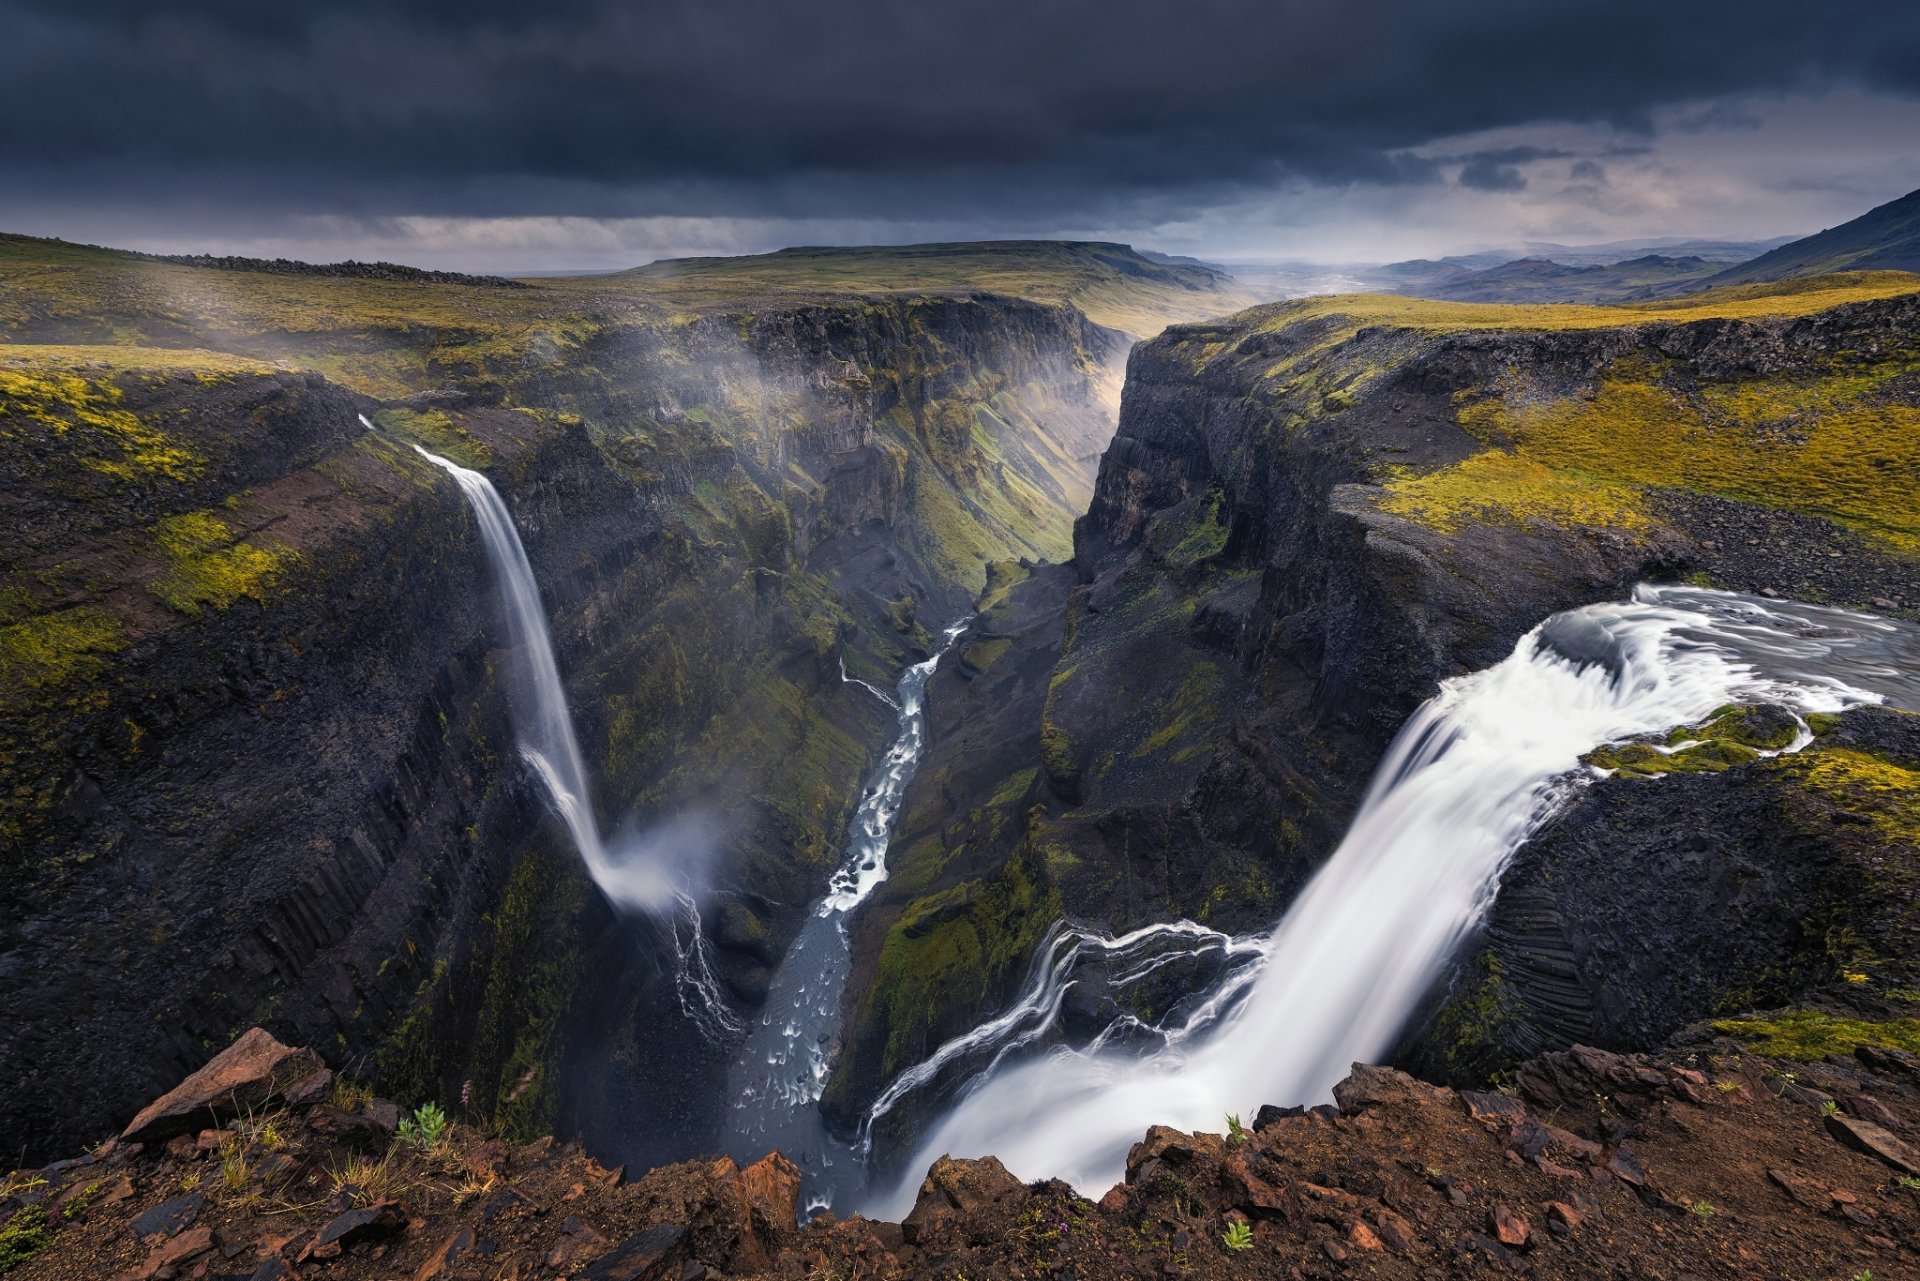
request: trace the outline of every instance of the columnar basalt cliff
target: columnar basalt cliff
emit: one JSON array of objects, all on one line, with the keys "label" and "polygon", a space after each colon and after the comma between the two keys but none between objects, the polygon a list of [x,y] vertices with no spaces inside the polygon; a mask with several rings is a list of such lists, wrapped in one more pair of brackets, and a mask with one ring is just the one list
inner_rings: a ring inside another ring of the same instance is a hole
[{"label": "columnar basalt cliff", "polygon": [[[1025,973],[1034,944],[1058,915],[1117,931],[1179,916],[1238,931],[1271,922],[1339,836],[1390,735],[1443,678],[1491,665],[1549,613],[1622,594],[1637,580],[1675,578],[1911,615],[1920,604],[1920,346],[1920,297],[1911,276],[1837,277],[1772,297],[1748,290],[1663,308],[1499,308],[1379,298],[1310,299],[1175,328],[1132,353],[1119,430],[1076,536],[1075,574],[1007,575],[955,665],[933,683],[934,743],[906,802],[894,877],[860,928],[858,955],[869,982],[827,1101],[851,1125],[885,1081],[998,1008]],[[1761,945],[1783,980],[1761,988],[1723,974],[1702,999],[1619,1025],[1609,1044],[1643,1044],[1744,995],[1782,1001],[1814,990],[1807,973]],[[1679,931],[1629,942],[1640,917],[1591,911],[1568,929],[1588,932],[1592,974],[1632,947],[1651,960]],[[1098,1029],[1115,1013],[1093,982],[1075,991],[1065,1019]],[[1507,1057],[1570,1043],[1593,1025],[1533,1026]],[[1488,1035],[1455,1007],[1443,1034],[1479,1047]],[[1708,858],[1734,858],[1740,832],[1706,831]],[[1459,1002],[1493,1000],[1461,981]]]},{"label": "columnar basalt cliff", "polygon": [[19,1083],[0,1145],[48,1153],[95,1139],[112,1118],[253,1020],[321,1046],[407,1097],[464,1097],[510,1132],[531,1136],[564,1117],[622,1156],[660,1157],[705,1146],[700,1051],[683,1048],[643,1114],[628,1106],[634,1057],[662,1051],[650,1030],[679,1007],[647,932],[608,914],[517,758],[499,681],[498,620],[467,508],[411,443],[488,471],[512,508],[545,597],[606,826],[667,824],[667,839],[708,843],[716,890],[707,922],[732,999],[751,1004],[831,865],[863,771],[890,722],[839,670],[884,680],[973,598],[988,559],[1062,553],[1105,432],[1118,339],[1068,306],[976,294],[751,303],[693,311],[454,285],[249,276],[52,250],[37,261],[15,244],[0,387],[9,547],[0,567],[6,864],[15,911],[0,926],[0,1070]]}]

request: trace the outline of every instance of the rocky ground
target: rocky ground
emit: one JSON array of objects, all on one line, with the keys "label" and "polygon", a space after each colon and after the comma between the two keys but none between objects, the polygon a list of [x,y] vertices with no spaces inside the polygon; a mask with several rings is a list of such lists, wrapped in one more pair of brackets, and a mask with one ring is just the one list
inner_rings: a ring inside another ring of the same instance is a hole
[{"label": "rocky ground", "polygon": [[1337,1107],[1262,1111],[1222,1136],[1151,1129],[1129,1154],[1126,1179],[1094,1203],[1059,1182],[1023,1184],[993,1160],[936,1162],[904,1223],[823,1217],[796,1229],[799,1172],[777,1153],[742,1169],[729,1159],[680,1163],[632,1178],[552,1139],[512,1147],[461,1124],[401,1113],[256,1028],[88,1156],[6,1176],[0,1272],[36,1279],[515,1278],[692,1281],[705,1277],[864,1278],[1432,1277],[1436,1276],[1892,1278],[1920,1274],[1920,1153],[1904,1138],[1920,1120],[1920,1056],[1869,1044],[1818,1063],[1771,1062],[1722,1039],[1655,1057],[1576,1049],[1530,1060],[1501,1094],[1441,1089],[1388,1069],[1359,1067],[1336,1091]]}]

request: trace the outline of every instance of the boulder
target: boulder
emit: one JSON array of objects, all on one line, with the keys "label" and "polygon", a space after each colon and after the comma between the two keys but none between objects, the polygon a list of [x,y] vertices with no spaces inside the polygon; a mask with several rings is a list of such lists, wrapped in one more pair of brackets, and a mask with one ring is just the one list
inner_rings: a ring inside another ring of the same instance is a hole
[{"label": "boulder", "polygon": [[943,1155],[932,1166],[920,1189],[914,1208],[902,1222],[904,1240],[910,1244],[916,1243],[936,1224],[958,1212],[968,1212],[1023,1191],[1025,1186],[992,1157],[975,1160],[959,1160]]},{"label": "boulder", "polygon": [[1406,1073],[1392,1068],[1355,1063],[1347,1077],[1333,1087],[1333,1095],[1342,1114],[1353,1114],[1370,1109],[1412,1105],[1438,1101],[1445,1096],[1445,1091],[1414,1079]]},{"label": "boulder", "polygon": [[279,1096],[286,1087],[314,1074],[322,1065],[309,1049],[288,1047],[257,1026],[242,1034],[235,1042],[172,1090],[139,1113],[121,1134],[122,1141],[146,1143],[196,1133],[238,1113],[265,1106]]}]

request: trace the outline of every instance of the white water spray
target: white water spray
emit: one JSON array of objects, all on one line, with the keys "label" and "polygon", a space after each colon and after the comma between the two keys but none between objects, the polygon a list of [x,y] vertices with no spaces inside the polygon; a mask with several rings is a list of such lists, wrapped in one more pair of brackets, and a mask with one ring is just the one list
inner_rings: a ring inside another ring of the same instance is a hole
[{"label": "white water spray", "polygon": [[[909,1207],[922,1170],[941,1153],[996,1156],[1021,1178],[1061,1177],[1094,1196],[1121,1177],[1126,1150],[1153,1123],[1200,1131],[1264,1102],[1307,1103],[1325,1099],[1354,1062],[1377,1061],[1392,1044],[1454,950],[1488,908],[1507,860],[1583,779],[1578,758],[1599,745],[1698,721],[1729,701],[1766,701],[1807,713],[1888,700],[1920,708],[1920,632],[1861,614],[1689,588],[1641,587],[1629,603],[1596,605],[1553,617],[1524,637],[1508,660],[1449,682],[1403,727],[1380,766],[1344,840],[1260,947],[1258,958],[1143,1054],[1101,1038],[1084,1048],[1014,1056],[1065,981],[1055,966],[1039,966],[1035,983],[1009,1014],[944,1047],[882,1096],[875,1117],[937,1074],[942,1060],[996,1048],[990,1063],[905,1165],[906,1180],[862,1207],[874,1217],[895,1217]],[[1096,950],[1118,948],[1124,940],[1101,940]]]},{"label": "white water spray", "polygon": [[512,707],[520,754],[541,780],[553,806],[566,825],[590,876],[615,906],[640,911],[667,923],[677,959],[679,997],[684,1010],[711,1033],[732,1034],[741,1027],[711,974],[697,906],[684,880],[658,848],[640,843],[629,849],[610,850],[596,825],[587,773],[569,712],[536,582],[510,513],[488,477],[414,445],[415,451],[454,478],[475,515],[501,596],[514,672]]}]

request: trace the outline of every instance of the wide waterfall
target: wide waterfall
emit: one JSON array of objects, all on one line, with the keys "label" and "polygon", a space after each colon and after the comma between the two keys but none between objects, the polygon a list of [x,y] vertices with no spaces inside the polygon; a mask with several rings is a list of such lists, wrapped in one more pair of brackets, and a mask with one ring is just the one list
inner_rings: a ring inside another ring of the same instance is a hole
[{"label": "wide waterfall", "polygon": [[[1161,926],[1119,941],[1072,929],[1055,934],[1027,992],[1007,1014],[943,1048],[881,1098],[876,1116],[959,1058],[977,1065],[972,1081],[903,1167],[905,1182],[869,1196],[868,1214],[893,1218],[909,1207],[922,1172],[937,1155],[997,1156],[1021,1178],[1061,1177],[1095,1197],[1121,1177],[1127,1148],[1152,1124],[1218,1130],[1225,1113],[1324,1100],[1353,1063],[1376,1061],[1387,1052],[1453,952],[1486,911],[1507,860],[1566,796],[1590,777],[1579,757],[1599,745],[1698,721],[1730,701],[1772,701],[1804,714],[1881,701],[1920,709],[1920,629],[1856,613],[1684,587],[1641,587],[1627,603],[1599,604],[1554,616],[1522,638],[1509,658],[1486,670],[1450,680],[1406,723],[1380,764],[1345,838],[1270,934],[1259,938],[1250,964],[1230,967],[1174,1019],[1081,1046],[1019,1053],[1021,1046],[1046,1044],[1039,1030],[1080,957],[1104,960],[1153,940],[1179,948],[1178,927]],[[1193,946],[1217,950],[1230,945],[1193,925]]]},{"label": "wide waterfall", "polygon": [[669,842],[648,839],[612,849],[597,827],[588,779],[554,655],[548,626],[532,570],[508,509],[487,476],[414,445],[417,452],[453,477],[470,505],[479,526],[503,606],[510,657],[509,698],[520,754],[541,780],[553,806],[566,825],[592,879],[615,906],[644,913],[661,921],[672,937],[682,1008],[715,1035],[737,1032],[738,1020],[722,999],[710,970],[697,908],[682,861],[673,857]]},{"label": "wide waterfall", "polygon": [[846,855],[777,971],[761,1017],[746,1039],[729,1078],[728,1146],[734,1156],[748,1161],[776,1148],[798,1163],[806,1174],[810,1210],[864,1190],[862,1155],[833,1139],[816,1111],[829,1069],[829,1047],[838,1029],[842,997],[851,965],[845,919],[887,878],[886,853],[902,800],[925,749],[925,685],[968,621],[964,619],[947,628],[931,656],[903,671],[895,697],[842,671],[842,680],[862,686],[897,711],[897,735],[869,780],[849,828]]}]

